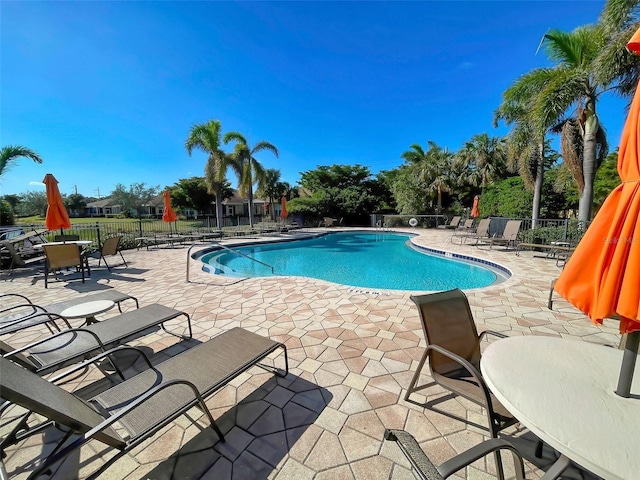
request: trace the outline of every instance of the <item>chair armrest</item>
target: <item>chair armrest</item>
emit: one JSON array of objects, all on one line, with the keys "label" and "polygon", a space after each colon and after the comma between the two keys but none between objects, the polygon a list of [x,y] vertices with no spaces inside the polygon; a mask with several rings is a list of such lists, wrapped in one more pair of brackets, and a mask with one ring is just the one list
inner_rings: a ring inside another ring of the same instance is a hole
[{"label": "chair armrest", "polygon": [[42,312],[46,312],[46,309],[35,304],[31,303],[27,303],[25,304],[18,304],[7,307],[0,309],[0,314],[2,314],[18,308],[22,308],[29,307],[33,309],[33,313],[25,314],[25,316],[29,315],[30,316],[36,313],[39,308]]},{"label": "chair armrest", "polygon": [[449,358],[459,364],[467,370],[481,389],[483,393],[487,407],[493,412],[493,407],[491,399],[490,391],[483,379],[480,371],[473,365],[465,359],[437,345],[428,345],[426,350],[433,350]]},{"label": "chair armrest", "polygon": [[0,294],[0,298],[9,297],[19,297],[23,299],[30,304],[33,304],[33,302],[27,297],[23,295],[19,294],[11,293],[7,293],[9,294]]},{"label": "chair armrest", "polygon": [[[70,330],[71,326],[66,318],[58,314],[44,311],[39,313],[31,314],[27,316],[23,317],[2,325],[2,328],[0,328],[0,331],[5,328],[16,325],[20,323],[33,320],[35,318],[45,316],[49,318],[48,322],[49,321],[53,322],[55,320],[62,320]],[[56,328],[60,328],[56,326]],[[43,322],[46,323],[47,321]]]},{"label": "chair armrest", "polygon": [[513,457],[515,468],[516,480],[524,480],[524,466],[522,458],[516,448],[510,443],[503,439],[489,439],[477,445],[449,460],[440,465],[437,470],[445,479],[457,471],[469,465],[479,459],[493,452],[500,450],[507,450],[511,452]]},{"label": "chair armrest", "polygon": [[495,331],[489,330],[485,330],[479,334],[479,340],[482,340],[482,337],[486,335],[491,335],[495,336],[499,338],[507,338],[507,335]]},{"label": "chair armrest", "polygon": [[[99,338],[95,333],[85,329],[81,328],[69,328],[69,329],[59,332],[51,336],[37,341],[22,347],[14,350],[4,355],[4,358],[7,358],[11,356],[28,350],[34,347],[45,344],[55,338],[73,333],[84,333],[88,334],[93,337],[96,342],[96,348],[99,348],[103,351],[105,351],[105,346]],[[54,313],[49,315],[55,315]]]},{"label": "chair armrest", "polygon": [[109,359],[116,369],[121,378],[124,380],[124,377],[111,357],[112,354],[125,350],[132,350],[140,355],[147,364],[149,368],[153,368],[153,365],[147,355],[139,348],[126,345],[121,345],[105,351],[77,365],[54,377],[49,379],[52,384],[68,376],[76,371],[80,370],[108,356]]}]

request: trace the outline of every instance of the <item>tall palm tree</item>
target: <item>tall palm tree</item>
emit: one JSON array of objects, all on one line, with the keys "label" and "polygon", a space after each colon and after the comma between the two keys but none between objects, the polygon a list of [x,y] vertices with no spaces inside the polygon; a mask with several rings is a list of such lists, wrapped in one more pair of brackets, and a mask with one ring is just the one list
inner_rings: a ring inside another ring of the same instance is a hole
[{"label": "tall palm tree", "polygon": [[43,161],[38,153],[25,147],[17,145],[9,145],[4,147],[0,151],[0,177],[9,170],[13,163],[17,163],[18,158],[24,157],[29,158],[35,162],[41,164]]},{"label": "tall palm tree", "polygon": [[238,188],[241,195],[248,197],[249,209],[249,222],[251,227],[253,227],[253,187],[256,182],[260,189],[264,181],[265,171],[263,167],[260,163],[254,156],[258,152],[265,150],[271,151],[277,158],[279,154],[277,148],[272,144],[266,141],[261,141],[250,147],[245,137],[238,132],[229,132],[224,135],[224,143],[236,142],[234,149],[232,167],[235,171],[238,177]]},{"label": "tall palm tree", "polygon": [[217,120],[211,120],[206,123],[193,125],[185,142],[185,148],[190,157],[193,150],[198,149],[208,154],[207,162],[205,166],[205,180],[210,193],[214,193],[216,200],[216,218],[218,228],[222,228],[222,196],[223,186],[226,179],[226,173],[230,163],[230,158],[220,148],[221,123]]},{"label": "tall palm tree", "polygon": [[451,169],[451,155],[440,147],[434,141],[428,141],[428,148],[426,152],[419,144],[414,144],[410,146],[411,150],[404,152],[401,156],[416,169],[417,174],[421,181],[425,183],[428,193],[435,193],[437,196],[437,213],[439,214],[442,210],[442,193],[450,191],[451,179],[450,175]]},{"label": "tall palm tree", "polygon": [[540,91],[546,85],[547,75],[543,72],[535,71],[519,77],[503,94],[503,101],[494,114],[494,127],[500,119],[513,127],[505,139],[505,149],[507,164],[511,170],[517,170],[524,181],[525,187],[534,193],[532,213],[532,225],[534,229],[539,218],[545,167],[545,144],[546,132],[551,126],[533,118],[536,98]]},{"label": "tall palm tree", "polygon": [[604,28],[597,25],[579,27],[569,33],[558,30],[551,30],[544,37],[543,46],[547,56],[557,64],[551,69],[539,69],[535,72],[547,78],[536,99],[532,117],[538,124],[538,128],[556,123],[554,130],[561,133],[561,145],[563,160],[575,178],[580,192],[579,212],[578,217],[580,221],[585,222],[591,219],[593,196],[593,183],[596,169],[608,152],[608,148],[604,131],[596,111],[597,98],[604,92],[606,87],[596,75],[595,60],[605,44]]},{"label": "tall palm tree", "polygon": [[463,147],[457,154],[457,161],[462,163],[468,167],[468,176],[467,181],[476,186],[480,186],[482,191],[487,184],[503,175],[506,167],[506,156],[504,139],[496,137],[489,137],[487,133],[481,133],[473,136]]}]

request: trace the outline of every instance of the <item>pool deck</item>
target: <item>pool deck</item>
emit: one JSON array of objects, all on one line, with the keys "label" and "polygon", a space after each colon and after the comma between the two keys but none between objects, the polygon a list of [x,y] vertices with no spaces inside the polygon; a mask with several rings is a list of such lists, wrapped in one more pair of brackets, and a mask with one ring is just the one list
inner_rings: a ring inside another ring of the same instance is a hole
[{"label": "pool deck", "polygon": [[[186,282],[187,247],[124,251],[128,266],[115,266],[110,273],[93,260],[90,280],[52,281],[45,290],[43,274],[32,269],[18,270],[8,277],[4,271],[0,281],[0,293],[20,293],[43,305],[73,298],[82,293],[114,288],[137,297],[141,306],[157,303],[187,312],[192,318],[195,341],[183,341],[160,331],[132,341],[131,345],[151,347],[155,363],[237,325],[285,343],[289,351],[290,375],[282,380],[256,367],[236,379],[206,402],[228,440],[220,444],[199,410],[191,410],[112,465],[100,478],[127,479],[155,478],[252,479],[413,479],[412,469],[395,444],[383,441],[384,427],[405,429],[414,435],[436,465],[482,441],[483,430],[402,399],[425,345],[417,311],[407,292],[360,289],[299,277],[233,279],[202,273],[197,261],[190,261],[190,283]],[[616,346],[620,339],[615,321],[607,321],[600,328],[556,294],[553,311],[546,308],[550,282],[560,274],[555,260],[543,258],[545,253],[524,252],[518,257],[512,250],[451,244],[451,230],[396,229],[421,235],[414,242],[433,248],[475,256],[501,264],[511,270],[514,276],[502,283],[466,292],[479,330],[491,329],[511,335],[551,335]],[[59,435],[47,431],[8,448],[4,461],[10,476],[23,479]],[[52,478],[86,478],[116,451],[94,441],[66,460]],[[424,391],[437,408],[485,426],[485,418],[478,406],[459,398],[452,398],[438,387]],[[478,480],[496,477],[492,455],[459,472],[457,478]],[[46,329],[33,329],[1,339],[16,348],[46,334]],[[515,436],[529,458],[535,444],[528,431],[512,428],[506,432]],[[102,378],[94,371],[70,382],[66,388],[76,388]],[[543,472],[527,461],[527,479],[539,479]],[[10,425],[0,420],[0,438]],[[426,396],[412,395],[417,404],[425,402]],[[98,317],[104,319],[118,313],[116,309]],[[513,471],[510,462],[505,459],[506,472]]]}]

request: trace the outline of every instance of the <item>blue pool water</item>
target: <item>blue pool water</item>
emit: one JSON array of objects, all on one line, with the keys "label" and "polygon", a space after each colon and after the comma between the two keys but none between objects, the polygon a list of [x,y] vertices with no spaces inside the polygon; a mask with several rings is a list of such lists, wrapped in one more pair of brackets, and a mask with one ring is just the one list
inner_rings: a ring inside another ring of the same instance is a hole
[{"label": "blue pool water", "polygon": [[[310,277],[350,286],[372,288],[404,290],[445,290],[453,288],[470,289],[490,285],[499,278],[492,270],[474,264],[419,252],[408,245],[409,236],[391,233],[340,232],[309,239],[271,244],[240,246],[233,249],[274,267],[274,274]],[[240,276],[272,276],[270,268],[249,259],[228,251],[216,251],[202,257],[202,261],[214,267],[217,273]]]}]

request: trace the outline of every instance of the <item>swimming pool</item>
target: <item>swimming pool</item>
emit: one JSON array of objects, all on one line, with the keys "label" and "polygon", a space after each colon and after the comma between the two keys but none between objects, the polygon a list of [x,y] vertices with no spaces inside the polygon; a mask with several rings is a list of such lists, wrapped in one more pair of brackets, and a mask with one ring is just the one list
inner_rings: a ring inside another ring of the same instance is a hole
[{"label": "swimming pool", "polygon": [[231,247],[236,251],[273,267],[273,275],[269,267],[232,252],[224,250],[206,254],[201,259],[206,265],[206,270],[228,275],[247,277],[281,275],[304,276],[356,287],[399,290],[445,290],[453,288],[469,289],[483,287],[509,277],[508,269],[495,264],[458,260],[450,253],[443,255],[418,251],[410,245],[409,234],[358,232],[332,233],[313,238],[286,242],[246,245]]}]

